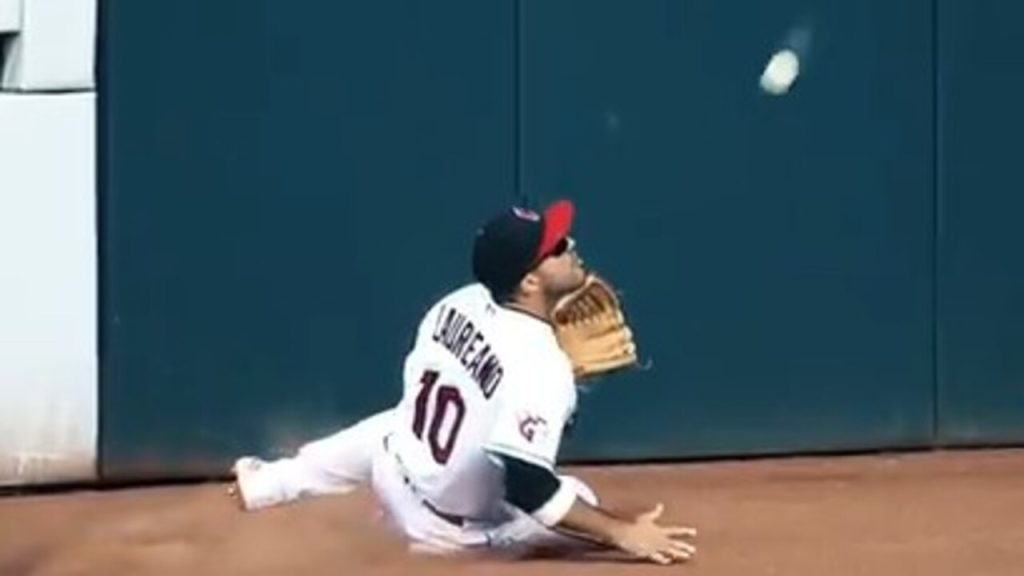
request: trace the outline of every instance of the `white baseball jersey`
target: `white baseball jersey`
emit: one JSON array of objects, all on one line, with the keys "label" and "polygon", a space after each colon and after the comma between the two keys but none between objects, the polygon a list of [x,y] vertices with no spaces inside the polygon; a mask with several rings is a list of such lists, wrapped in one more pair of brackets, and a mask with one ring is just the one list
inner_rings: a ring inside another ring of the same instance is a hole
[{"label": "white baseball jersey", "polygon": [[419,326],[413,347],[404,364],[404,395],[395,412],[394,428],[388,440],[389,451],[395,455],[414,489],[434,507],[446,513],[479,519],[491,517],[502,506],[503,490],[501,469],[487,451],[501,452],[553,470],[564,428],[575,411],[577,398],[571,364],[560,348],[550,325],[527,314],[497,306],[484,286],[474,283],[446,295],[429,310]]}]

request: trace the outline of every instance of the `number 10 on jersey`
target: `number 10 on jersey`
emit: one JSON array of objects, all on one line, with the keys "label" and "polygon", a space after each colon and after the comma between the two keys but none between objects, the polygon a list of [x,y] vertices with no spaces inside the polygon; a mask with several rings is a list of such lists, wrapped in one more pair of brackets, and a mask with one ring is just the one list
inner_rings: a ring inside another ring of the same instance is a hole
[{"label": "number 10 on jersey", "polygon": [[[465,415],[466,405],[457,387],[443,384],[438,386],[439,372],[435,370],[425,370],[420,381],[420,390],[415,400],[415,411],[412,429],[417,439],[424,440],[424,432],[433,458],[438,464],[445,465],[452,454]],[[452,420],[446,434],[442,434],[442,427],[448,417]]]}]

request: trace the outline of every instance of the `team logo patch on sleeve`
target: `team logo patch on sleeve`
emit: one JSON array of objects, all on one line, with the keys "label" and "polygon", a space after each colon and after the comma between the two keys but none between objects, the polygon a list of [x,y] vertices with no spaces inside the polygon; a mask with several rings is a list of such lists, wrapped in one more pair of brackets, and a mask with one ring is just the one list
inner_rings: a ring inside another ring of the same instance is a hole
[{"label": "team logo patch on sleeve", "polygon": [[519,422],[519,432],[528,442],[532,443],[535,438],[539,440],[545,437],[548,431],[548,424],[545,418],[528,414],[520,415]]}]

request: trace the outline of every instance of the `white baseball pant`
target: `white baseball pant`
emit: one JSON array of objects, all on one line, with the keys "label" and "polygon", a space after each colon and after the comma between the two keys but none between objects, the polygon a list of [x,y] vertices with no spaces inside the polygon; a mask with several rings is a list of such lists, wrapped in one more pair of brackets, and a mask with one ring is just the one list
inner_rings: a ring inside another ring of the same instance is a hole
[{"label": "white baseball pant", "polygon": [[[361,486],[370,486],[382,508],[389,527],[408,541],[410,550],[423,553],[446,554],[461,552],[487,552],[516,557],[538,552],[570,552],[594,549],[593,543],[551,530],[526,513],[510,505],[503,505],[500,516],[486,521],[468,522],[457,525],[439,516],[408,484],[399,463],[384,448],[383,438],[390,432],[394,414],[391,409],[373,415],[331,435],[303,445],[294,456],[265,462],[252,458],[241,458],[235,467],[246,509],[255,510],[313,497],[346,494]],[[561,479],[571,485],[583,501],[597,504],[596,494],[584,483],[575,477],[562,475]]]}]

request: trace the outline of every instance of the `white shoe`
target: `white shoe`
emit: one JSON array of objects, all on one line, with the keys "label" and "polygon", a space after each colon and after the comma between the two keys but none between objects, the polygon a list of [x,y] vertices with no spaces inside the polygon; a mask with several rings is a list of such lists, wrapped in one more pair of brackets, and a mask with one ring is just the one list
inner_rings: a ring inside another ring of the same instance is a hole
[{"label": "white shoe", "polygon": [[229,494],[235,497],[240,508],[245,511],[251,511],[269,507],[277,504],[283,500],[279,488],[273,480],[265,474],[260,474],[266,462],[259,458],[247,456],[237,459],[231,469],[236,479],[229,489]]}]

